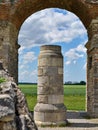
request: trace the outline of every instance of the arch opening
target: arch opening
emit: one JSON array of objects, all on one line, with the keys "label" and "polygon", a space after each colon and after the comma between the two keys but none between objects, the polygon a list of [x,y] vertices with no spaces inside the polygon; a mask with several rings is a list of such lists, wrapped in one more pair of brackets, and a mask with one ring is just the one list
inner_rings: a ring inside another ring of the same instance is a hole
[{"label": "arch opening", "polygon": [[[50,8],[57,8],[66,9],[71,12],[75,14],[80,18],[88,32],[88,41],[86,45],[87,51],[87,93],[86,97],[87,103],[87,110],[88,114],[92,117],[98,117],[98,96],[98,92],[97,88],[98,84],[98,76],[97,72],[98,64],[97,65],[98,57],[97,55],[98,53],[97,39],[98,35],[98,17],[97,19],[98,13],[98,2],[97,2],[93,0],[69,0],[71,1],[65,0],[46,0],[33,0],[35,1],[30,0],[26,0],[20,1],[21,0],[16,0],[12,3],[7,1],[1,1],[0,4],[0,58],[3,63],[4,67],[4,68],[8,70],[11,76],[13,76],[17,84],[18,72],[18,50],[19,46],[17,43],[17,39],[19,31],[20,28],[25,19],[29,17],[32,14],[43,9]],[[70,51],[71,53],[76,52],[76,56],[79,57],[83,57],[81,56],[83,55],[78,53],[77,49],[81,48],[83,46],[78,46],[73,48],[75,49]],[[75,60],[71,60],[75,65],[76,61]],[[67,63],[68,65],[71,61],[67,61],[66,65]],[[63,28],[59,28],[60,31]],[[70,36],[72,36],[72,33],[70,33]],[[32,58],[34,54],[33,52],[32,56]],[[66,57],[68,54],[67,52]]]},{"label": "arch opening", "polygon": [[[41,45],[45,45],[49,44],[51,45],[53,44],[62,46],[62,51],[64,58],[64,83],[71,81],[71,83],[75,84],[76,82],[80,83],[80,81],[86,80],[86,71],[85,73],[86,65],[86,61],[85,63],[86,57],[86,50],[84,46],[88,39],[87,38],[87,33],[84,27],[78,18],[73,14],[65,10],[63,10],[56,8],[50,8],[52,9],[47,9],[34,14],[26,20],[24,24],[22,25],[25,27],[21,27],[20,33],[18,41],[19,45],[21,43],[22,46],[19,51],[21,57],[20,58],[19,64],[21,65],[19,69],[20,69],[19,73],[21,73],[20,75],[21,79],[19,79],[19,82],[31,82],[36,83],[37,81],[37,58],[39,54],[39,49]],[[32,69],[31,66],[34,66]],[[75,76],[73,75],[77,75],[77,77]],[[24,69],[25,71],[25,72],[23,71]]]}]

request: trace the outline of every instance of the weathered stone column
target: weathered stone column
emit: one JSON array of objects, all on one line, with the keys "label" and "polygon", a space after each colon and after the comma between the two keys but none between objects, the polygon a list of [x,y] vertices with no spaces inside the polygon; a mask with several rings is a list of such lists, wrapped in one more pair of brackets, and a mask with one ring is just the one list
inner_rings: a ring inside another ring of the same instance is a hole
[{"label": "weathered stone column", "polygon": [[86,43],[87,51],[87,56],[88,54],[87,59],[87,111],[90,117],[98,117],[98,19],[93,19],[95,20],[92,20],[91,24],[88,30],[89,36],[89,40],[87,44]]},{"label": "weathered stone column", "polygon": [[4,68],[4,69],[8,70],[9,74],[12,76],[13,76],[14,79],[17,84],[18,81],[18,47],[19,47],[17,42],[16,44],[18,33],[18,31],[14,25],[8,21],[4,20],[0,20],[0,61],[2,61]]},{"label": "weathered stone column", "polygon": [[46,125],[44,126],[51,125],[57,125],[66,124],[66,107],[64,106],[64,102],[63,81],[63,57],[61,53],[61,48],[62,47],[58,46],[51,45],[41,46],[40,54],[38,60],[38,91],[37,104],[34,109],[34,119],[36,124],[41,126],[42,125]]}]

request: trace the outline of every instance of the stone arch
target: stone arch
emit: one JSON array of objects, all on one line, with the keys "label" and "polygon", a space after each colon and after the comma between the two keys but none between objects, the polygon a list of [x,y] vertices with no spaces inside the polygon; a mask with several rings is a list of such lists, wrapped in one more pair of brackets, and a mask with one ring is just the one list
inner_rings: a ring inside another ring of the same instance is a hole
[{"label": "stone arch", "polygon": [[66,0],[60,1],[62,0],[53,0],[55,1],[50,0],[44,1],[46,0],[41,1],[37,0],[34,1],[30,0],[26,0],[22,1],[18,1],[17,3],[17,6],[15,7],[14,12],[11,16],[11,19],[10,19],[12,23],[16,26],[17,29],[19,29],[21,25],[24,21],[27,18],[32,14],[38,11],[48,8],[58,8],[65,9],[73,13],[78,16],[83,23],[86,28],[88,28],[89,25],[91,21],[92,17],[88,4],[83,1],[79,0],[69,0],[71,1]]},{"label": "stone arch", "polygon": [[[18,50],[19,46],[17,43],[17,38],[19,30],[24,20],[32,14],[38,11],[46,8],[50,8],[54,7],[68,10],[68,11],[72,12],[78,16],[81,20],[86,28],[87,28],[89,39],[88,43],[86,44],[88,57],[87,66],[87,111],[91,117],[98,117],[98,100],[95,99],[98,99],[98,73],[98,62],[97,64],[98,58],[98,47],[97,43],[98,35],[98,18],[97,20],[98,14],[98,2],[94,0],[61,0],[34,0],[12,0],[14,1],[8,0],[3,0],[1,1],[0,2],[0,61],[1,59],[3,63],[5,68],[8,69],[9,73],[13,76],[17,83],[18,71]],[[92,67],[89,67],[89,61],[90,57],[92,57]]]},{"label": "stone arch", "polygon": [[[13,8],[9,11],[12,12],[13,12],[10,17],[10,21],[12,25],[16,29],[15,33],[16,32],[14,37],[18,37],[19,30],[23,22],[32,14],[38,11],[48,8],[54,7],[58,8],[65,9],[73,13],[79,17],[83,24],[84,24],[85,28],[89,28],[88,27],[92,18],[91,17],[92,15],[90,14],[89,7],[89,6],[85,4],[88,4],[80,0],[73,1],[75,0],[67,1],[69,0],[63,0],[61,3],[61,0],[53,0],[55,1],[50,0],[44,1],[46,0],[41,1],[37,0],[34,1],[30,0],[22,0],[24,1],[19,0],[16,5],[15,7],[14,5],[14,11]],[[17,81],[17,77],[15,77],[16,79]],[[13,27],[10,28],[13,29]],[[17,44],[16,42],[16,47],[17,45]],[[77,10],[79,9],[80,11]],[[15,40],[17,41],[17,39]],[[13,30],[12,31],[13,33]]]}]

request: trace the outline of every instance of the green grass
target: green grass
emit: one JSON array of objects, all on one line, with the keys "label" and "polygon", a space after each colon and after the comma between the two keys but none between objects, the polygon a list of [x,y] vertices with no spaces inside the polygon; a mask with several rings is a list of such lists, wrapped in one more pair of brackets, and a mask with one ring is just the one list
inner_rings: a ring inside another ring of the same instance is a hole
[{"label": "green grass", "polygon": [[72,110],[81,111],[85,111],[85,96],[81,96],[77,95],[73,96],[69,95],[71,96],[64,96],[64,103],[68,110]]},{"label": "green grass", "polygon": [[64,95],[74,95],[72,96],[77,95],[83,95],[84,96],[86,92],[86,90],[85,92],[86,86],[84,85],[64,85]]},{"label": "green grass", "polygon": [[32,96],[30,95],[26,95],[26,97],[29,109],[31,110],[29,111],[33,111],[34,109],[35,104],[36,105],[37,100],[37,96],[36,95]]},{"label": "green grass", "polygon": [[[64,103],[66,106],[68,110],[75,110],[80,111],[85,110],[85,98],[86,86],[84,85],[64,85]],[[35,85],[30,85],[32,84],[28,85],[27,84],[25,85],[19,85],[20,88],[25,95],[27,100],[28,104],[30,110],[33,111],[35,104],[36,106],[37,98],[37,86]]]},{"label": "green grass", "polygon": [[37,85],[27,84],[19,84],[19,86],[23,93],[27,96],[29,96],[27,95],[31,96],[37,95]]}]

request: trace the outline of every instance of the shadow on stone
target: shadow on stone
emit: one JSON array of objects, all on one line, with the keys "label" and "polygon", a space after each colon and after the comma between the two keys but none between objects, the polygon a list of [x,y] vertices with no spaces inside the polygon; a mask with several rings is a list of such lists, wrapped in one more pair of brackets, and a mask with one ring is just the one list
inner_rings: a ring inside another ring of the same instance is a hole
[{"label": "shadow on stone", "polygon": [[76,127],[89,128],[98,127],[98,123],[83,123],[85,122],[81,123],[80,122],[78,123],[71,123],[71,121],[69,127]]},{"label": "shadow on stone", "polygon": [[88,114],[86,113],[88,112],[82,111],[67,111],[67,119],[81,119],[85,118],[86,119],[90,119]]},{"label": "shadow on stone", "polygon": [[82,111],[84,112],[74,111],[68,111],[67,113],[67,117],[69,125],[66,127],[69,127],[76,128],[74,127],[78,128],[76,127],[83,128],[92,128],[93,130],[94,127],[98,127],[98,122],[97,124],[98,120],[98,119],[92,119],[87,117],[89,117],[87,113],[88,112]]}]

